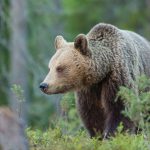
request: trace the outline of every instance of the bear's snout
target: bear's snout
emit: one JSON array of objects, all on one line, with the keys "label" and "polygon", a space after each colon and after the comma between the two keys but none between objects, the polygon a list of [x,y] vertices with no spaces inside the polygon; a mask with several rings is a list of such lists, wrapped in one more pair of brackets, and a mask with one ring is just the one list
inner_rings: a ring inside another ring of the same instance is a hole
[{"label": "bear's snout", "polygon": [[41,83],[39,87],[42,91],[46,92],[48,88],[48,84],[46,83]]}]

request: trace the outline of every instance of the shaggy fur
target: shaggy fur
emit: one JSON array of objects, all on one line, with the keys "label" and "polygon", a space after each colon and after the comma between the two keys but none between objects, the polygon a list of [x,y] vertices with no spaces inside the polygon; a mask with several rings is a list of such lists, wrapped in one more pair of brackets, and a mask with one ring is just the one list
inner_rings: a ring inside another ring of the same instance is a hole
[{"label": "shaggy fur", "polygon": [[[82,34],[78,35],[73,43],[68,43],[60,36],[56,38],[55,45],[57,51],[49,63],[49,67],[51,70],[43,82],[49,85],[48,89],[43,92],[50,94],[63,93],[71,90],[75,91],[76,95],[77,103],[77,107],[82,120],[86,128],[90,132],[91,137],[95,136],[100,133],[104,137],[111,135],[113,135],[119,123],[122,122],[125,130],[128,129],[132,132],[136,131],[135,130],[134,123],[130,120],[122,115],[121,111],[125,108],[123,102],[119,97],[116,101],[116,95],[118,91],[120,86],[124,86],[135,89],[137,93],[139,88],[135,86],[134,82],[139,75],[144,74],[150,77],[150,43],[145,39],[137,34],[133,32],[118,29],[117,27],[107,24],[100,23],[92,28],[87,35]],[[61,71],[56,71],[58,67],[61,68]]]}]

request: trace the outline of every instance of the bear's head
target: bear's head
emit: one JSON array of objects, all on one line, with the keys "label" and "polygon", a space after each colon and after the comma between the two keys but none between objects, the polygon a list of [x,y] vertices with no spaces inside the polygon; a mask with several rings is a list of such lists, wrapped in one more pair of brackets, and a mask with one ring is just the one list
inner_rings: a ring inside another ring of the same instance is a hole
[{"label": "bear's head", "polygon": [[64,93],[69,91],[76,90],[80,89],[86,86],[90,77],[91,77],[90,72],[91,57],[91,53],[88,45],[88,41],[87,37],[83,34],[80,34],[75,38],[74,42],[68,42],[61,36],[57,36],[55,40],[55,44],[56,52],[51,59],[48,66],[49,68],[49,72],[44,80],[40,85],[40,89],[45,93],[47,94],[51,94]]}]

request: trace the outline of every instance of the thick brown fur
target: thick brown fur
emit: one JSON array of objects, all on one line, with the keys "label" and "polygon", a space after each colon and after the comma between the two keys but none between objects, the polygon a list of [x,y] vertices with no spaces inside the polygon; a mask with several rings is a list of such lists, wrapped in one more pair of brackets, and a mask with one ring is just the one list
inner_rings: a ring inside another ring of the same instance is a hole
[{"label": "thick brown fur", "polygon": [[[124,110],[124,106],[123,102],[120,98],[116,99],[117,93],[120,86],[125,86],[134,89],[136,93],[138,91],[138,87],[134,84],[137,77],[142,74],[147,74],[145,75],[150,76],[150,44],[147,40],[135,33],[130,31],[121,30],[116,27],[109,24],[100,23],[92,28],[87,35],[81,34],[76,37],[75,42],[69,43],[67,42],[60,36],[56,38],[55,47],[57,48],[57,52],[50,61],[49,65],[50,71],[43,82],[48,84],[48,89],[43,92],[50,94],[62,93],[73,90],[76,94],[77,102],[77,107],[82,120],[86,128],[90,132],[91,137],[95,136],[100,133],[104,137],[111,135],[113,135],[116,129],[120,122],[122,122],[125,130],[127,129],[134,133],[135,129],[134,124],[131,119],[124,117],[121,110]],[[62,69],[58,73],[58,67]]]}]

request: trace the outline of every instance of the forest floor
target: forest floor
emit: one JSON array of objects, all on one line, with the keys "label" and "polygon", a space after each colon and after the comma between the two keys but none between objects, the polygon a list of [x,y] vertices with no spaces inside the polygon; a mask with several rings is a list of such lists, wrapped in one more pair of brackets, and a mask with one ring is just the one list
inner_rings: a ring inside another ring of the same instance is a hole
[{"label": "forest floor", "polygon": [[84,131],[80,131],[78,132],[74,135],[66,135],[61,132],[61,129],[57,128],[55,129],[48,129],[48,130],[44,132],[39,130],[34,130],[28,129],[27,131],[27,135],[29,139],[30,143],[29,142],[30,148],[32,150],[150,150],[150,141],[148,138],[141,134],[137,135],[130,135],[126,133],[124,134],[118,132],[115,137],[109,138],[111,139],[101,141],[95,138],[91,139],[88,136]]}]

